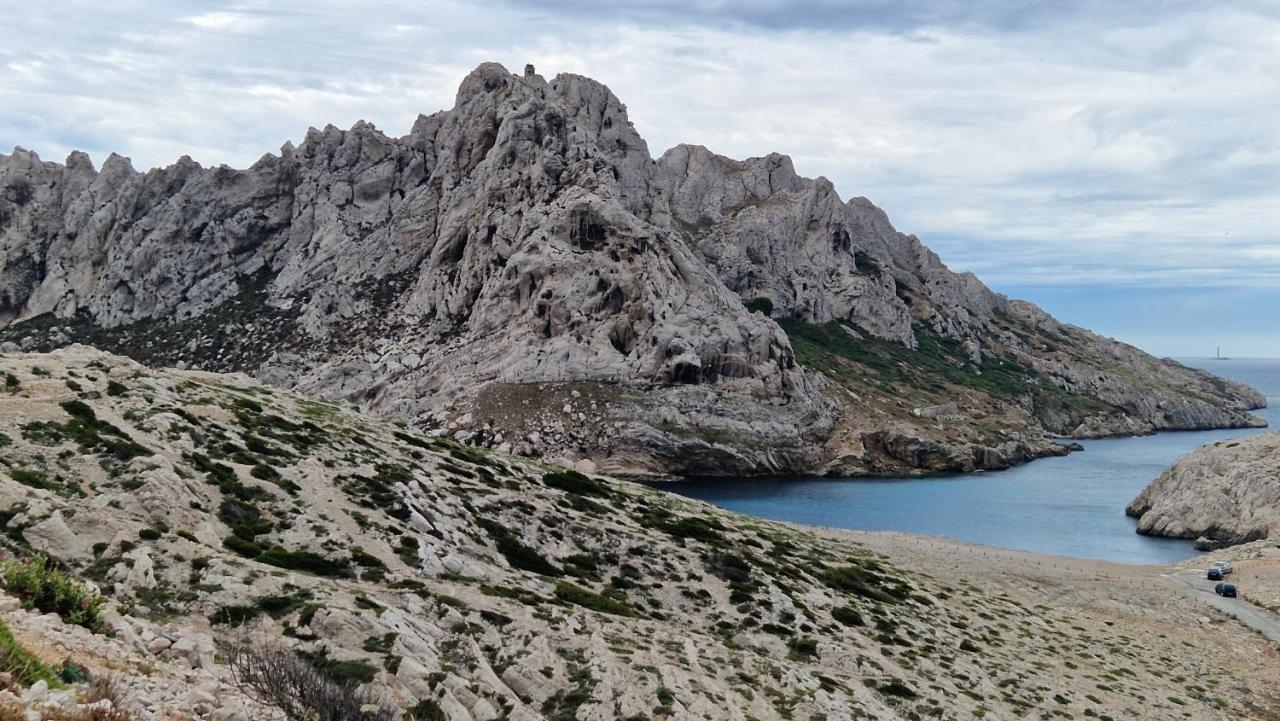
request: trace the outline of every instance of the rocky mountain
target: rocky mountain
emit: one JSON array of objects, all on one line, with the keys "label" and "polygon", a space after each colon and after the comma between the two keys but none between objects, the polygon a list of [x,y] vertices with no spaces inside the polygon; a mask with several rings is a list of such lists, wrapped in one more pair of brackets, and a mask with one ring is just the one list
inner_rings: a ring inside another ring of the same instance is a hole
[{"label": "rocky mountain", "polygon": [[865,198],[842,201],[829,181],[800,178],[785,155],[732,161],[700,147],[678,146],[654,161],[618,99],[603,85],[580,76],[513,75],[497,64],[483,64],[462,81],[454,109],[420,117],[409,134],[395,139],[362,121],[347,131],[328,126],[242,170],[202,167],[188,158],[142,173],[114,154],[98,170],[82,152],[57,165],[21,148],[0,159],[0,341],[9,350],[45,350],[82,341],[155,365],[247,372],[270,383],[333,399],[474,444],[620,474],[871,473],[998,468],[1065,449],[1053,439],[1260,423],[1246,412],[1266,401],[1252,390],[1058,322],[1034,306],[993,293],[972,275],[953,273],[913,236],[903,235]]},{"label": "rocky mountain", "polygon": [[1138,531],[1145,534],[1196,539],[1199,548],[1213,548],[1267,538],[1280,533],[1280,433],[1273,432],[1242,439],[1219,442],[1205,446],[1180,459],[1149,484],[1127,507],[1126,513],[1138,519]]},{"label": "rocky mountain", "polygon": [[[645,487],[463,445],[232,374],[152,369],[81,345],[51,353],[0,355],[0,570],[0,712],[5,718],[262,720],[281,717],[245,688],[218,644],[227,640],[301,660],[326,677],[355,684],[380,703],[361,717],[435,721],[563,721],[988,718],[1272,719],[1280,709],[1273,684],[1280,657],[1267,641],[1174,591],[1167,578],[1104,564],[1044,558],[924,539],[866,536],[882,552],[839,532],[820,532],[739,516]],[[63,576],[61,598],[83,584],[86,600],[65,604],[31,594],[32,575],[9,573],[14,558],[40,555]],[[35,659],[76,672],[63,689],[29,678],[33,664],[14,665],[23,645]],[[98,591],[105,596],[102,613],[85,618]],[[85,674],[115,689],[109,694],[84,685]]]}]

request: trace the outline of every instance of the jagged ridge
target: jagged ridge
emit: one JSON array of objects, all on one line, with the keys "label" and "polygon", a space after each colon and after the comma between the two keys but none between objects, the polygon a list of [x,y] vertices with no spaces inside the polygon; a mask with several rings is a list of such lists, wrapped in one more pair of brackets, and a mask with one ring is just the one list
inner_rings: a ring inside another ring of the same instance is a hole
[{"label": "jagged ridge", "polygon": [[[0,325],[0,341],[35,350],[84,339],[154,364],[248,371],[272,383],[357,402],[364,408],[473,442],[619,473],[881,472],[999,467],[1061,449],[1050,434],[1079,436],[1257,423],[1243,411],[1265,403],[1255,392],[1058,323],[1033,306],[992,293],[972,275],[952,273],[914,237],[903,235],[865,198],[842,202],[828,181],[800,179],[784,155],[734,161],[683,145],[655,160],[608,88],[577,75],[515,77],[496,64],[484,64],[462,81],[454,109],[419,118],[409,135],[392,139],[363,121],[347,132],[328,126],[243,170],[201,167],[189,159],[141,174],[115,154],[97,171],[81,152],[59,166],[22,149],[0,159]],[[828,324],[871,348],[826,363],[831,383],[796,363],[793,340],[767,316],[807,325]],[[897,351],[912,350],[904,362],[926,368],[928,356],[979,375],[991,366],[1027,368],[1006,394],[955,378],[886,378],[874,361]],[[956,412],[928,410],[952,402]]]}]

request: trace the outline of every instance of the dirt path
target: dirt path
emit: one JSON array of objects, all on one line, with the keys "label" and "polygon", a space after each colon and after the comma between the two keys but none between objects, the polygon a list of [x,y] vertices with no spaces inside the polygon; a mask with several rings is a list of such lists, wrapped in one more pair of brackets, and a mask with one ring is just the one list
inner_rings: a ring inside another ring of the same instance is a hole
[{"label": "dirt path", "polygon": [[1186,569],[1160,575],[1176,579],[1185,592],[1192,597],[1238,619],[1247,626],[1259,632],[1269,639],[1280,643],[1280,617],[1270,612],[1255,606],[1242,598],[1224,598],[1217,595],[1214,591],[1215,582],[1205,579],[1206,569]]}]

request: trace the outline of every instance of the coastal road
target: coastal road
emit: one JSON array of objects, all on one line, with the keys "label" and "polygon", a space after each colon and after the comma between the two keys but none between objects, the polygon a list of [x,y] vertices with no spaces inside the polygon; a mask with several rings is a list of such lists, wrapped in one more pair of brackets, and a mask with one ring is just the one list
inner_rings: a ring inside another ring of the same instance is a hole
[{"label": "coastal road", "polygon": [[1236,618],[1247,626],[1257,631],[1273,641],[1280,643],[1280,617],[1263,609],[1257,607],[1240,598],[1222,598],[1213,591],[1215,583],[1205,578],[1206,569],[1186,569],[1163,575],[1176,579],[1189,595]]}]

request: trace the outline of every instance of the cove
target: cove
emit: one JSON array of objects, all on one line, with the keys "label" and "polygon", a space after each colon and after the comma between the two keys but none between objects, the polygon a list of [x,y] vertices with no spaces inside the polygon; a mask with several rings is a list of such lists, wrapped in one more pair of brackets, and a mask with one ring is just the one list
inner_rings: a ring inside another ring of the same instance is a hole
[{"label": "cove", "polygon": [[[1066,456],[1042,459],[1004,471],[951,476],[857,479],[839,479],[804,477],[692,480],[663,484],[663,489],[712,503],[722,508],[769,519],[854,530],[894,531],[937,536],[1019,550],[1137,564],[1163,564],[1183,560],[1197,554],[1190,541],[1137,535],[1134,521],[1123,514],[1125,505],[1172,462],[1203,444],[1260,433],[1266,429],[1164,432],[1152,436],[1081,441],[1086,450]],[[1274,428],[1280,425],[1280,360],[1248,359],[1217,361],[1210,359],[1181,359],[1185,363],[1252,385],[1268,396],[1269,408],[1256,412]]]}]

